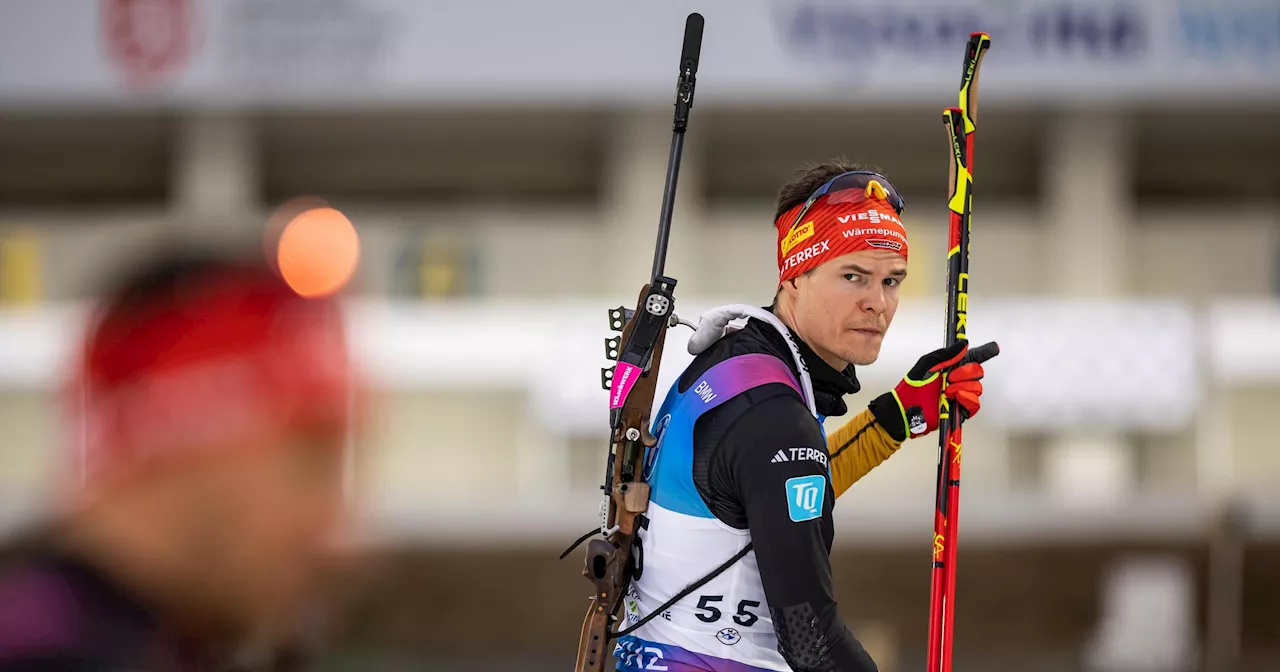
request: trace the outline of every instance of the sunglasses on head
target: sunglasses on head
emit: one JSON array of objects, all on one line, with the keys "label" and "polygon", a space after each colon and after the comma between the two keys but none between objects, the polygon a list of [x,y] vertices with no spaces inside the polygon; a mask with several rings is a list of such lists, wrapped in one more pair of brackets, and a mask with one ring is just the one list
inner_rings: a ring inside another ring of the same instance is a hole
[{"label": "sunglasses on head", "polygon": [[900,216],[905,208],[905,202],[897,190],[884,176],[872,171],[856,170],[837,175],[822,185],[809,196],[793,222],[792,228],[798,224],[813,204],[821,197],[827,195],[829,204],[855,204],[874,199],[884,200],[894,209],[896,214]]}]

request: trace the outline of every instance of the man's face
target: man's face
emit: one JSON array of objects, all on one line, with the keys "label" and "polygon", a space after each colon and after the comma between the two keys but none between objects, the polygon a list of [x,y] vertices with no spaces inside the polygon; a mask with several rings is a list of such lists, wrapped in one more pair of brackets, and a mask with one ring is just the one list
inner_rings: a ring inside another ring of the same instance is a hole
[{"label": "man's face", "polygon": [[343,511],[343,434],[336,432],[286,433],[211,462],[191,479],[188,502],[191,525],[186,547],[197,556],[191,561],[207,566],[211,588],[221,594],[205,595],[213,610],[222,612],[220,617],[243,628],[277,624],[290,618],[294,608],[307,599],[321,569]]},{"label": "man's face", "polygon": [[863,250],[844,255],[829,261],[794,280],[795,288],[784,287],[784,291],[794,292],[796,329],[810,346],[825,359],[832,355],[840,360],[858,365],[870,364],[877,359],[884,336],[898,307],[900,286],[906,275],[906,262],[900,254],[886,250]]}]

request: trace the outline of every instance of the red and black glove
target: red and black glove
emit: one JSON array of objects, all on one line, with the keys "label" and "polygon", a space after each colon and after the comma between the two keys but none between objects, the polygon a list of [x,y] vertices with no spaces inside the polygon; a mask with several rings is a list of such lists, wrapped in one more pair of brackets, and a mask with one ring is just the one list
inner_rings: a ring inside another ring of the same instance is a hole
[{"label": "red and black glove", "polygon": [[958,410],[962,422],[978,412],[982,393],[983,363],[999,354],[999,346],[994,341],[969,350],[968,341],[962,340],[951,346],[930,353],[921,358],[894,390],[875,398],[869,406],[877,420],[896,441],[927,435],[937,429],[939,424],[939,403],[945,372],[947,385],[944,392]]}]

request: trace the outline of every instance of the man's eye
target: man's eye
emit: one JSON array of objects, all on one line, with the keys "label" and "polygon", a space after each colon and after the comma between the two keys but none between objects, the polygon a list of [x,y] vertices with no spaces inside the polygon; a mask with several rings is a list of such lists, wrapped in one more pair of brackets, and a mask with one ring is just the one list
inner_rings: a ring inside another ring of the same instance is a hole
[{"label": "man's eye", "polygon": [[848,273],[844,275],[845,279],[849,281],[861,281],[862,277],[857,274]]},{"label": "man's eye", "polygon": [[901,280],[897,278],[886,278],[884,283],[888,286],[897,286],[901,284]]}]

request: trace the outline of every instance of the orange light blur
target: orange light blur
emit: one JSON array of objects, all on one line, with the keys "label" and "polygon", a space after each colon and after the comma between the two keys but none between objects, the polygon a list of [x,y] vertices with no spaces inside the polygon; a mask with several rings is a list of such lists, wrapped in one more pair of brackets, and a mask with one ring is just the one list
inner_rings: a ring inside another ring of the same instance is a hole
[{"label": "orange light blur", "polygon": [[280,272],[287,283],[302,296],[313,297],[328,295],[341,289],[354,274],[359,258],[359,240],[354,225],[340,212],[330,207],[319,207],[306,210],[295,216],[286,226],[280,237],[277,249],[277,261]]}]

